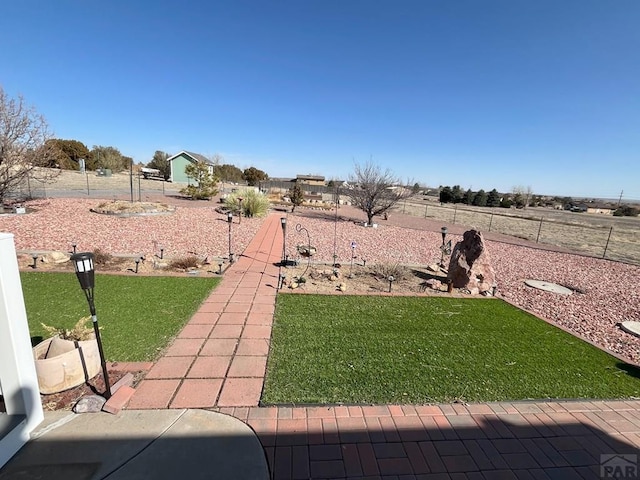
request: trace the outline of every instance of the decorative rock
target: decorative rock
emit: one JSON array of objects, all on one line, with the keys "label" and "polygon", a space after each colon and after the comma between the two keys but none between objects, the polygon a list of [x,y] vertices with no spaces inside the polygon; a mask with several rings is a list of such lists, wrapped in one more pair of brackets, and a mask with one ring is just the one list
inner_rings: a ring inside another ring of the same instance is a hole
[{"label": "decorative rock", "polygon": [[47,254],[42,257],[42,261],[46,263],[52,263],[59,264],[67,262],[71,257],[63,252],[58,251],[54,251]]},{"label": "decorative rock", "polygon": [[572,290],[561,285],[555,284],[555,283],[536,280],[530,279],[525,280],[525,284],[533,288],[563,295],[570,295],[574,292]]},{"label": "decorative rock", "polygon": [[339,291],[344,292],[347,290],[347,286],[346,283],[343,282],[339,284],[338,289]]},{"label": "decorative rock", "polygon": [[427,270],[434,272],[439,272],[440,270],[440,266],[437,264],[432,264],[427,267]]},{"label": "decorative rock", "polygon": [[297,289],[299,286],[298,282],[292,281],[289,287],[291,289]]},{"label": "decorative rock", "polygon": [[496,284],[496,276],[483,240],[482,234],[476,230],[470,230],[464,233],[462,241],[456,244],[452,253],[448,271],[447,279],[451,281],[454,287],[467,289],[472,294],[476,294],[487,291],[491,291]]},{"label": "decorative rock", "polygon": [[72,411],[77,414],[82,413],[96,413],[101,411],[107,399],[97,395],[89,395],[84,397],[83,397],[73,406]]},{"label": "decorative rock", "polygon": [[438,280],[434,279],[430,279],[425,282],[425,284],[429,287],[433,289],[440,290],[442,283]]}]

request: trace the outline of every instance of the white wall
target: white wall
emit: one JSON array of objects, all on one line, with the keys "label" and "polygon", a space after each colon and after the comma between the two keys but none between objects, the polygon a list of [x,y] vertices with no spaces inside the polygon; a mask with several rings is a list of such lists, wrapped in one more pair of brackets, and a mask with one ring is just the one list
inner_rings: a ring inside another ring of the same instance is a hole
[{"label": "white wall", "polygon": [[14,242],[12,233],[0,233],[0,379],[7,413],[0,415],[25,416],[24,420],[0,439],[0,468],[28,441],[30,433],[43,419],[43,414],[33,356]]}]

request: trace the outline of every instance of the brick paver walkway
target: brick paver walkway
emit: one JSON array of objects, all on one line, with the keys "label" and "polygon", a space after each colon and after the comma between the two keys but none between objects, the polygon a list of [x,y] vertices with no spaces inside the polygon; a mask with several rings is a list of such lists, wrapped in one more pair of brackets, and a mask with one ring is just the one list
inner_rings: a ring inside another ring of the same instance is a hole
[{"label": "brick paver walkway", "polygon": [[282,234],[279,215],[270,215],[259,232],[236,262],[227,269],[220,284],[204,302],[160,360],[154,365],[138,387],[128,406],[129,409],[166,408],[204,408],[236,406],[257,406],[262,391],[275,304],[279,270],[276,264],[281,260]]},{"label": "brick paver walkway", "polygon": [[236,417],[247,423],[256,431],[265,450],[273,479],[341,478],[461,480],[602,478],[601,472],[613,479],[616,472],[628,473],[635,468],[640,441],[640,401],[531,402],[410,406],[387,405],[373,406],[258,407],[264,376],[274,311],[282,244],[279,214],[270,216],[237,263],[228,269],[220,285],[203,304],[162,358],[157,362],[137,388],[128,408],[211,408]]}]

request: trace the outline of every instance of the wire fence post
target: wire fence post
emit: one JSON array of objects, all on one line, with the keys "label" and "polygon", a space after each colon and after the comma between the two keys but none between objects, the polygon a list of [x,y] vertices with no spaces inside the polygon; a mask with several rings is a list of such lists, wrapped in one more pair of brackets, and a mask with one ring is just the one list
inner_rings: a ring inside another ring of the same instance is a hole
[{"label": "wire fence post", "polygon": [[490,232],[491,232],[491,228],[494,214],[492,213],[491,212],[489,225],[488,230]]},{"label": "wire fence post", "polygon": [[425,212],[424,217],[427,218],[428,205],[425,205]]},{"label": "wire fence post", "polygon": [[543,217],[541,217],[536,239],[536,243],[538,243],[541,231],[543,221]]},{"label": "wire fence post", "polygon": [[455,224],[456,222],[457,209],[457,205],[454,205],[454,213],[453,222],[451,223]]},{"label": "wire fence post", "polygon": [[607,251],[610,240],[612,233],[613,229],[613,225],[610,229],[605,247],[604,246],[604,250],[602,258],[604,259],[606,256]]}]

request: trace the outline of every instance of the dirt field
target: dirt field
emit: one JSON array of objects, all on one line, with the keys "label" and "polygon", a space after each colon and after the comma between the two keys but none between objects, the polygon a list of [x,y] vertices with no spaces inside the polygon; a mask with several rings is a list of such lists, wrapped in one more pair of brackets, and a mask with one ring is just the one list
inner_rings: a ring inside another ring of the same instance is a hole
[{"label": "dirt field", "polygon": [[637,264],[640,264],[640,217],[619,217],[562,211],[543,208],[529,208],[524,210],[493,208],[469,207],[465,205],[445,206],[431,202],[409,201],[395,207],[395,213],[408,215],[473,227],[485,232],[499,233],[543,244],[564,247],[586,255]]}]

